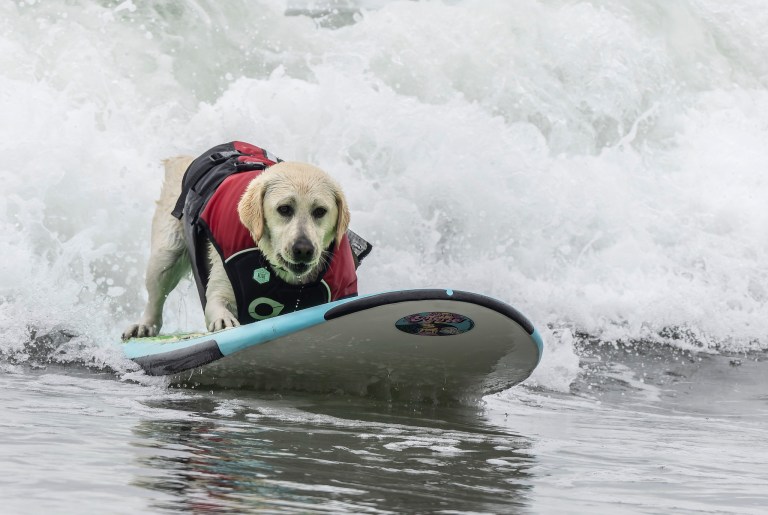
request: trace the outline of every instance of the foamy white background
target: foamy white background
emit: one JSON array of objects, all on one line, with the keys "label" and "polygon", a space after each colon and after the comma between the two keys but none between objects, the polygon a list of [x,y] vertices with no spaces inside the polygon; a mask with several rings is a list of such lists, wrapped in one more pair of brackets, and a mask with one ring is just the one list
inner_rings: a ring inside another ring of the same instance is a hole
[{"label": "foamy white background", "polygon": [[[364,2],[353,23],[334,29],[303,15],[285,16],[286,10],[321,9],[329,3],[264,1],[37,2],[27,1],[0,3],[0,246],[0,343],[6,350],[24,341],[30,327],[69,326],[107,347],[141,311],[151,214],[161,179],[161,158],[180,153],[196,154],[220,142],[239,139],[266,147],[283,158],[310,161],[332,172],[344,186],[353,207],[353,228],[377,247],[359,272],[362,292],[419,287],[449,287],[484,293],[509,302],[530,317],[544,334],[548,349],[533,381],[552,388],[565,388],[578,371],[572,332],[583,331],[606,340],[642,338],[668,342],[659,332],[668,327],[682,328],[691,338],[673,343],[731,350],[768,346],[768,183],[768,11],[761,0],[723,3],[714,0],[577,2],[538,1]],[[201,328],[202,318],[193,287],[188,282],[168,301],[165,330]]]}]

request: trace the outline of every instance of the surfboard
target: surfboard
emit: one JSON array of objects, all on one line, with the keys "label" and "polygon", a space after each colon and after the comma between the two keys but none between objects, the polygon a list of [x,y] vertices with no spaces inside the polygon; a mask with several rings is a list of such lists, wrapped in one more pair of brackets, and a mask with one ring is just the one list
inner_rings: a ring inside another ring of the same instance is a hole
[{"label": "surfboard", "polygon": [[171,385],[196,388],[241,388],[259,390],[285,390],[366,395],[389,399],[416,400],[469,399],[507,389],[527,379],[540,361],[543,350],[542,338],[531,322],[518,311],[504,302],[479,294],[447,289],[424,289],[388,292],[345,299],[214,333],[130,339],[122,345],[124,353],[149,375],[169,376]]}]

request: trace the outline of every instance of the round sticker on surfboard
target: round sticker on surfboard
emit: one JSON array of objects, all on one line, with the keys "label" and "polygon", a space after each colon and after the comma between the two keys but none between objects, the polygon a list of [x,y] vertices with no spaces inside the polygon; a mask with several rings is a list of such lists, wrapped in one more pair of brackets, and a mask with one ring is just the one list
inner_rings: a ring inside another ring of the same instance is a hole
[{"label": "round sticker on surfboard", "polygon": [[408,315],[399,319],[395,324],[397,328],[401,331],[411,334],[423,336],[449,336],[461,334],[470,331],[474,326],[474,322],[469,318],[463,315],[449,312],[422,312]]}]

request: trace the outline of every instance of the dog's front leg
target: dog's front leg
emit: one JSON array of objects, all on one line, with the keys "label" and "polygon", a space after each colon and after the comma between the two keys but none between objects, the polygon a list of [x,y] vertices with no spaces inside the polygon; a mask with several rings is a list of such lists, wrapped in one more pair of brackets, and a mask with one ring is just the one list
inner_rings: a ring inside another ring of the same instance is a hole
[{"label": "dog's front leg", "polygon": [[209,243],[209,257],[211,269],[206,290],[206,300],[205,313],[206,323],[209,331],[216,331],[231,327],[235,327],[240,325],[235,314],[237,310],[234,292],[220,257],[213,247]]}]

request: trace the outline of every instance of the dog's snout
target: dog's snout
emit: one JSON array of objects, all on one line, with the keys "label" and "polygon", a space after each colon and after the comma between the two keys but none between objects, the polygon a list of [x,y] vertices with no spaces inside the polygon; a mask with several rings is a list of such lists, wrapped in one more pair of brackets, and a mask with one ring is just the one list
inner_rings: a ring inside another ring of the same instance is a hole
[{"label": "dog's snout", "polygon": [[313,258],[315,249],[311,242],[305,237],[300,237],[295,241],[292,249],[294,261],[305,263],[311,261]]}]

